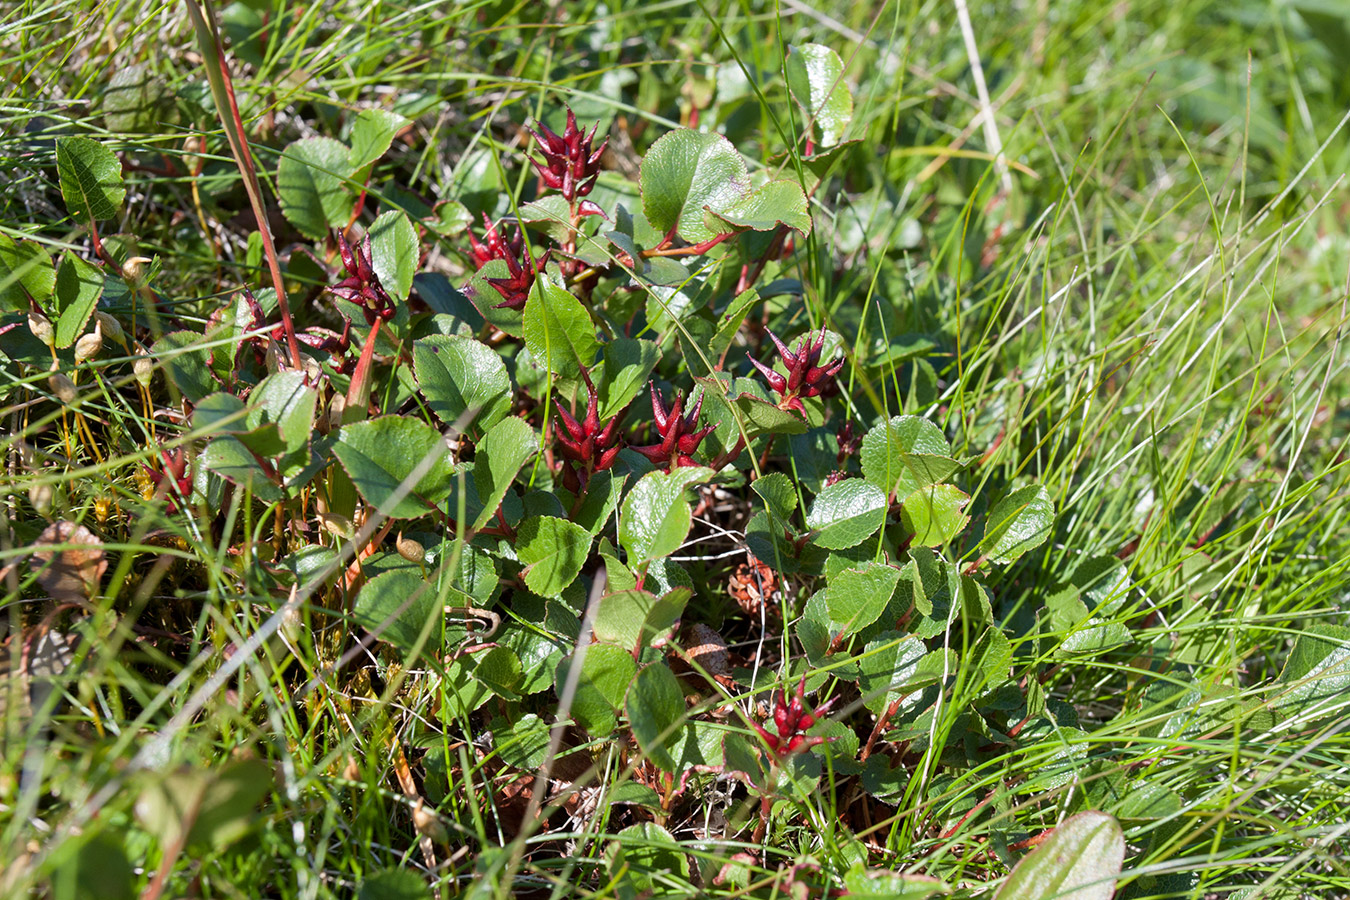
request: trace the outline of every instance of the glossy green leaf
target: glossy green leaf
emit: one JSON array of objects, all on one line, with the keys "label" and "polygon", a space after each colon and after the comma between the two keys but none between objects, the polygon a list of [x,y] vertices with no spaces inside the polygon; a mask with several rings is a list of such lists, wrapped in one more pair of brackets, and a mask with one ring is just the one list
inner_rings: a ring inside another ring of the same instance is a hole
[{"label": "glossy green leaf", "polygon": [[[658,345],[652,341],[619,337],[605,345],[603,367],[595,376],[599,398],[599,416],[603,422],[618,414],[636,398],[646,384],[661,355]],[[638,408],[646,405],[638,397]]]},{"label": "glossy green leaf", "polygon": [[606,850],[611,878],[616,878],[624,886],[615,894],[620,897],[636,895],[655,896],[669,877],[678,878],[683,883],[687,883],[690,872],[688,859],[680,845],[667,830],[653,823],[644,822],[622,829]]},{"label": "glossy green leaf", "polygon": [[963,530],[969,520],[963,510],[971,498],[954,485],[934,484],[914,491],[904,499],[901,511],[901,523],[912,536],[912,545],[934,547],[947,543]]},{"label": "glossy green leaf", "polygon": [[331,228],[345,226],[351,215],[354,199],[343,183],[352,173],[348,148],[336,140],[325,137],[311,137],[292,142],[284,151],[278,164],[277,187],[281,208],[286,218],[305,235],[316,240],[324,238]]},{"label": "glossy green leaf", "polygon": [[548,723],[535,714],[528,713],[516,719],[495,719],[492,724],[495,745],[501,760],[507,765],[518,769],[537,770],[544,762],[550,740],[550,728]]},{"label": "glossy green leaf", "polygon": [[[452,466],[449,450],[439,432],[415,418],[393,415],[344,425],[339,433],[333,450],[361,496],[384,514],[394,518],[413,518],[424,514],[448,496],[451,488]],[[435,459],[430,469],[412,486],[412,490],[395,500],[401,484],[429,454]]]},{"label": "glossy green leaf", "polygon": [[351,145],[348,155],[348,167],[353,173],[376,161],[388,151],[396,134],[408,124],[408,120],[394,112],[379,108],[369,108],[361,111],[353,121],[349,141]]},{"label": "glossy green leaf", "polygon": [[568,520],[549,516],[533,516],[523,520],[518,526],[516,550],[519,561],[525,566],[523,574],[527,587],[539,595],[547,597],[557,596],[577,578],[588,556],[592,537],[588,531]]},{"label": "glossy green leaf", "polygon": [[[475,338],[457,335],[433,335],[415,341],[413,347],[414,372],[424,400],[444,425],[454,425],[467,432],[472,426],[484,431],[502,420],[510,411],[512,400],[510,379],[500,356]],[[464,422],[459,418],[472,410],[473,414]]]},{"label": "glossy green leaf", "polygon": [[505,646],[497,646],[472,656],[474,678],[497,695],[507,699],[518,699],[516,689],[523,677],[523,668],[520,660],[512,649]]},{"label": "glossy green leaf", "polygon": [[711,471],[701,467],[676,468],[672,473],[651,472],[641,478],[623,501],[618,531],[619,541],[628,553],[628,564],[633,567],[669,555],[682,544],[692,523],[691,510],[685,496],[688,486],[711,478]]},{"label": "glossy green leaf", "polygon": [[545,364],[555,375],[565,378],[578,378],[581,366],[591,368],[599,347],[595,332],[595,326],[584,306],[570,292],[541,276],[525,306],[522,325],[526,345],[535,359]]},{"label": "glossy green leaf", "polygon": [[478,445],[472,471],[473,480],[482,508],[472,526],[476,530],[483,528],[495,515],[520,468],[537,453],[539,438],[533,428],[520,418],[508,417],[499,422],[490,429]]},{"label": "glossy green leaf", "polygon": [[1048,539],[1054,523],[1054,504],[1046,488],[1040,485],[1031,485],[1015,491],[1003,500],[989,513],[984,538],[980,546],[981,551],[988,560],[995,562],[1011,562]]},{"label": "glossy green leaf", "polygon": [[[625,695],[637,672],[637,666],[630,651],[611,644],[597,644],[587,647],[571,709],[571,716],[593,737],[604,736],[613,731],[617,722],[616,711],[623,706]],[[560,662],[555,680],[555,692],[561,696],[573,657],[567,657]]]},{"label": "glossy green leaf", "polygon": [[817,532],[812,541],[821,548],[836,550],[855,546],[875,533],[881,527],[886,515],[886,497],[881,489],[863,479],[854,478],[843,480],[827,487],[817,496],[806,518],[807,529]]},{"label": "glossy green leaf", "polygon": [[103,289],[103,273],[99,268],[66,251],[57,270],[54,295],[54,339],[56,348],[68,348],[83,334],[86,324],[93,313]]},{"label": "glossy green leaf", "polygon": [[659,767],[672,772],[676,764],[671,750],[677,745],[685,715],[683,692],[676,677],[664,663],[657,662],[641,669],[627,691],[625,708],[635,738],[646,757]]},{"label": "glossy green leaf", "polygon": [[682,613],[692,593],[688,588],[676,588],[659,597],[645,590],[633,589],[617,591],[604,595],[600,600],[593,624],[593,632],[597,640],[612,643],[629,651],[644,649],[652,644],[653,639],[668,634]]},{"label": "glossy green leaf", "polygon": [[165,119],[173,117],[172,95],[161,78],[156,77],[148,63],[138,63],[115,69],[102,94],[102,110],[108,131],[119,134],[151,134],[166,131]]},{"label": "glossy green leaf", "polygon": [[786,181],[772,181],[744,195],[718,210],[709,210],[705,217],[705,223],[709,231],[716,233],[745,230],[770,231],[782,225],[805,235],[809,233],[812,225],[806,196],[798,184]]},{"label": "glossy green leaf", "polygon": [[1114,818],[1101,812],[1089,811],[1072,816],[1065,820],[1020,861],[995,895],[995,900],[1110,900],[1114,896],[1116,880],[1121,871],[1126,847],[1121,828]]},{"label": "glossy green leaf", "polygon": [[279,372],[264,379],[249,395],[249,412],[246,418],[246,425],[251,430],[270,424],[275,425],[285,452],[294,452],[306,446],[314,432],[314,419],[318,398],[318,392],[306,383],[305,376],[298,372]]},{"label": "glossy green leaf", "polygon": [[710,239],[723,231],[707,227],[704,211],[723,211],[740,201],[749,190],[748,172],[744,160],[728,140],[721,135],[679,129],[663,136],[654,143],[641,163],[640,174],[643,210],[649,222],[662,234],[674,230],[687,241],[698,242]]},{"label": "glossy green leaf", "polygon": [[56,273],[51,257],[39,243],[26,240],[15,241],[6,234],[0,233],[0,308],[24,312],[28,310],[30,298],[44,308],[55,287]]},{"label": "glossy green leaf", "polygon": [[258,498],[266,502],[274,502],[283,496],[282,491],[267,474],[249,448],[237,436],[227,434],[216,437],[207,445],[199,458],[201,465],[239,487],[250,491]]},{"label": "glossy green leaf", "polygon": [[790,479],[782,472],[773,472],[762,476],[751,483],[751,488],[764,502],[766,508],[782,526],[789,526],[798,505],[797,493]]},{"label": "glossy green leaf", "polygon": [[959,468],[959,463],[950,457],[950,445],[937,426],[925,419],[915,416],[898,416],[869,430],[864,437],[859,452],[864,477],[896,498],[902,498],[927,485],[943,481]]},{"label": "glossy green leaf", "polygon": [[843,79],[843,62],[832,49],[818,44],[808,43],[791,47],[784,63],[789,91],[809,122],[813,122],[822,146],[829,147],[840,141],[853,113],[853,102],[849,87]]},{"label": "glossy green leaf", "polygon": [[1350,693],[1350,628],[1333,625],[1315,625],[1305,629],[1297,638],[1279,677],[1280,683],[1286,687],[1275,699],[1275,704],[1289,712],[1302,713],[1322,707],[1330,711]]},{"label": "glossy green leaf", "polygon": [[400,568],[380,574],[365,583],[357,594],[352,610],[353,619],[378,639],[391,644],[406,652],[411,652],[425,626],[428,636],[424,647],[437,648],[441,639],[440,622],[444,615],[435,583],[426,579],[419,570]]},{"label": "glossy green leaf", "polygon": [[394,209],[382,213],[370,226],[368,231],[371,241],[372,265],[383,286],[393,299],[400,302],[407,300],[420,260],[420,246],[415,229],[403,210]]},{"label": "glossy green leaf", "polygon": [[848,897],[863,900],[925,900],[930,897],[952,893],[952,888],[944,882],[931,876],[874,869],[865,869],[860,867],[851,870],[843,876]]},{"label": "glossy green leaf", "polygon": [[219,389],[219,385],[213,378],[210,371],[210,351],[199,347],[203,336],[186,330],[167,333],[151,347],[151,352],[157,363],[161,363],[167,376],[181,394],[190,401],[197,402]]},{"label": "glossy green leaf", "polygon": [[865,705],[876,714],[882,712],[895,700],[909,693],[923,681],[932,681],[931,676],[921,672],[920,665],[927,652],[922,642],[914,635],[903,635],[896,632],[883,632],[867,644],[857,661],[860,674],[859,687]]},{"label": "glossy green leaf", "polygon": [[85,137],[60,137],[56,141],[57,168],[61,192],[68,211],[76,219],[106,220],[115,218],[120,211],[126,192],[122,176],[122,165],[113,151],[95,141]]},{"label": "glossy green leaf", "polygon": [[375,872],[365,877],[356,895],[356,900],[431,900],[433,895],[425,880],[413,869],[386,869]]},{"label": "glossy green leaf", "polygon": [[853,634],[876,622],[889,603],[899,583],[901,572],[896,567],[877,562],[868,562],[859,566],[842,570],[831,579],[827,589],[826,602],[831,620],[842,625],[842,634]]}]

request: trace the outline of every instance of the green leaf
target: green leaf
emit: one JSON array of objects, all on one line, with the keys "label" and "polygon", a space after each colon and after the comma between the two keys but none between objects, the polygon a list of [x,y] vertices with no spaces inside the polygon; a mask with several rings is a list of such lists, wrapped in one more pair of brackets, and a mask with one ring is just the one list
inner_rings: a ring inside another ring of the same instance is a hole
[{"label": "green leaf", "polygon": [[[382,513],[393,518],[414,518],[426,513],[450,493],[452,469],[449,451],[439,432],[415,418],[392,415],[345,425],[339,432],[334,451],[361,496]],[[437,457],[430,469],[413,487],[411,492],[395,501],[394,496],[400,485],[429,453]]]},{"label": "green leaf", "polygon": [[305,447],[313,434],[315,409],[318,401],[318,392],[306,384],[305,377],[301,372],[279,372],[264,379],[249,396],[250,410],[245,423],[250,430],[269,424],[275,424],[286,453],[291,453]]},{"label": "green leaf", "polygon": [[439,647],[441,634],[440,621],[444,616],[435,583],[429,581],[418,571],[408,568],[400,568],[383,573],[368,581],[358,592],[352,610],[352,616],[361,626],[381,640],[391,644],[406,652],[411,652],[424,628],[430,623],[425,647]]},{"label": "green leaf", "polygon": [[643,210],[650,223],[663,234],[675,228],[680,237],[692,243],[708,240],[721,232],[706,225],[704,209],[716,212],[733,207],[749,190],[748,174],[745,162],[729,141],[720,135],[680,129],[666,134],[654,143],[641,163],[640,176]]},{"label": "green leaf", "polygon": [[[620,646],[596,644],[587,647],[571,709],[571,715],[592,737],[599,737],[612,733],[617,722],[615,713],[623,704],[628,687],[633,681],[638,669],[631,653]],[[559,663],[555,683],[555,691],[561,696],[574,657],[567,657]]]},{"label": "green leaf", "polygon": [[396,134],[408,124],[408,120],[402,116],[379,107],[361,110],[353,122],[349,139],[351,144],[347,162],[350,172],[356,172],[376,161],[387,152]]},{"label": "green leaf", "polygon": [[[512,401],[510,378],[500,356],[484,344],[472,337],[434,335],[415,341],[413,347],[414,372],[424,400],[437,417],[446,425],[459,425],[466,433],[473,424],[481,430],[488,429],[509,414]],[[472,417],[460,424],[459,417],[474,409]]]},{"label": "green leaf", "polygon": [[530,590],[544,597],[556,597],[576,579],[588,556],[592,537],[588,531],[568,520],[549,516],[533,516],[523,520],[518,526],[516,550],[519,561],[525,565],[524,574],[525,583]]},{"label": "green leaf", "polygon": [[628,563],[635,568],[644,563],[669,555],[682,544],[692,523],[691,511],[684,492],[691,484],[709,479],[712,470],[702,467],[676,468],[673,473],[651,472],[643,476],[624,499],[618,531],[619,542],[628,551]]},{"label": "green leaf", "polygon": [[913,535],[912,544],[916,546],[935,547],[946,543],[958,535],[970,520],[962,511],[971,498],[953,485],[933,484],[915,491],[905,498],[901,511],[901,521],[905,529]]},{"label": "green leaf", "polygon": [[852,117],[853,101],[848,86],[843,79],[843,64],[840,58],[832,49],[819,44],[810,43],[791,47],[784,63],[788,90],[809,121],[813,121],[820,134],[820,144],[827,147],[838,143]]},{"label": "green leaf", "polygon": [[798,184],[786,181],[772,181],[734,201],[720,210],[709,210],[705,217],[705,225],[713,234],[740,230],[771,231],[781,224],[805,235],[811,231],[812,222],[808,209],[807,198]]},{"label": "green leaf", "polygon": [[672,835],[660,826],[647,821],[625,828],[617,834],[607,851],[610,877],[618,879],[623,886],[614,895],[618,897],[637,895],[654,896],[667,881],[667,877],[657,877],[664,873],[672,873],[672,877],[687,885],[690,872],[688,858]]},{"label": "green leaf", "polygon": [[508,417],[494,425],[479,443],[472,470],[474,485],[483,506],[472,526],[474,530],[482,529],[494,516],[513,480],[522,467],[538,451],[539,439],[533,428],[520,418]]},{"label": "green leaf", "polygon": [[107,220],[115,218],[120,211],[126,192],[123,182],[121,164],[113,151],[93,140],[83,137],[63,137],[56,140],[57,167],[61,192],[67,208],[72,217],[79,219]]},{"label": "green leaf", "polygon": [[197,853],[222,850],[248,833],[258,816],[257,806],[272,788],[273,780],[270,767],[259,759],[239,759],[215,770],[185,769],[175,771],[148,784],[136,802],[136,815],[148,832],[156,836],[163,847],[183,843]]},{"label": "green leaf", "polygon": [[797,493],[791,481],[783,472],[771,472],[757,479],[751,485],[752,490],[763,499],[770,514],[783,526],[790,526],[792,517],[798,507],[798,498]]},{"label": "green leaf", "polygon": [[661,356],[659,346],[652,341],[619,337],[605,345],[603,371],[595,376],[599,398],[599,415],[602,421],[607,420],[620,412],[638,395]]},{"label": "green leaf", "polygon": [[925,900],[933,895],[951,893],[952,888],[944,882],[931,876],[874,869],[865,869],[859,866],[843,875],[847,896],[861,900]]},{"label": "green leaf", "polygon": [[282,498],[282,491],[268,476],[246,445],[233,435],[221,435],[212,440],[201,454],[200,461],[206,468],[240,487],[250,491],[265,502],[273,502]]},{"label": "green leaf", "polygon": [[719,407],[717,413],[726,423],[719,427],[717,437],[726,445],[733,443],[740,434],[735,422],[744,427],[747,439],[751,441],[766,434],[798,435],[808,431],[807,422],[798,414],[781,409],[749,390],[749,379],[732,377],[729,373],[718,372],[708,376],[696,376],[694,380],[702,386],[703,394],[707,401]]},{"label": "green leaf", "polygon": [[1054,521],[1054,503],[1045,487],[1033,485],[1015,491],[994,507],[987,518],[985,535],[980,545],[983,555],[990,561],[1004,563],[1014,561],[1024,553],[1040,545],[1049,537]]},{"label": "green leaf", "polygon": [[1275,705],[1298,712],[1325,705],[1329,712],[1333,703],[1343,703],[1350,685],[1350,628],[1332,625],[1316,625],[1308,628],[1298,636],[1278,680],[1288,688],[1274,699]]},{"label": "green leaf", "polygon": [[45,301],[51,296],[55,286],[56,274],[51,257],[41,245],[33,241],[21,240],[16,242],[6,234],[0,233],[0,307],[26,313],[30,298],[45,308]]},{"label": "green leaf", "polygon": [[928,420],[913,416],[898,416],[869,430],[861,442],[860,457],[864,477],[894,497],[903,498],[928,485],[943,481],[959,468],[960,464],[950,457],[950,446],[939,428]]},{"label": "green leaf", "polygon": [[901,573],[898,568],[878,562],[868,562],[860,566],[846,569],[840,572],[829,582],[826,601],[831,620],[843,625],[842,634],[853,634],[877,621],[889,603],[899,583]]},{"label": "green leaf", "polygon": [[859,687],[864,702],[868,709],[879,714],[895,700],[910,694],[921,683],[932,680],[932,676],[922,671],[920,664],[928,652],[917,636],[888,631],[880,634],[869,642],[857,661],[860,674]]},{"label": "green leaf", "polygon": [[595,326],[582,303],[567,290],[554,284],[542,275],[526,304],[522,325],[526,345],[536,360],[547,365],[548,369],[561,378],[579,378],[580,366],[591,367],[599,347],[595,334]]},{"label": "green leaf", "polygon": [[383,213],[372,223],[368,231],[371,241],[372,265],[381,283],[394,299],[401,302],[407,300],[419,262],[420,248],[415,228],[402,210],[394,209]]},{"label": "green leaf", "polygon": [[519,699],[516,689],[523,677],[523,668],[520,660],[510,648],[503,646],[498,646],[473,656],[473,677],[499,696],[509,700]]},{"label": "green leaf", "polygon": [[318,240],[326,236],[330,228],[344,226],[350,218],[354,199],[343,183],[352,175],[348,148],[336,140],[325,137],[311,137],[292,142],[283,152],[278,165],[277,187],[281,208],[286,218],[308,237]]},{"label": "green leaf", "polygon": [[884,491],[863,479],[852,478],[841,481],[827,487],[817,496],[806,518],[807,529],[817,532],[812,541],[821,548],[833,550],[843,549],[857,545],[877,531],[885,519],[887,506]]},{"label": "green leaf", "polygon": [[103,289],[103,275],[100,269],[74,255],[69,251],[65,251],[56,274],[54,301],[55,318],[54,339],[56,348],[70,347],[80,336],[93,313]]},{"label": "green leaf", "polygon": [[754,288],[749,288],[735,297],[724,312],[717,317],[715,323],[716,329],[710,341],[708,353],[710,359],[717,360],[725,353],[734,340],[749,313],[760,300],[759,292]]},{"label": "green leaf", "polygon": [[673,771],[676,763],[670,751],[677,745],[685,715],[683,692],[676,677],[664,663],[659,662],[647,666],[638,672],[627,692],[625,708],[635,738],[644,754],[657,766],[667,771]]},{"label": "green leaf", "polygon": [[87,836],[70,838],[53,848],[51,868],[51,888],[47,896],[60,900],[133,900],[137,897],[135,872],[119,838],[105,832]]},{"label": "green leaf", "polygon": [[166,334],[152,346],[151,351],[157,362],[163,365],[167,376],[185,398],[195,403],[217,390],[219,386],[209,373],[210,352],[198,346],[203,339],[202,335],[187,331],[178,331]]},{"label": "green leaf", "polygon": [[171,95],[162,79],[155,77],[149,65],[142,62],[116,69],[102,95],[102,111],[108,132],[123,134],[151,134],[164,131],[166,113],[172,117]]},{"label": "green leaf", "polygon": [[371,874],[364,879],[356,896],[356,900],[431,900],[432,894],[425,880],[412,869],[385,869]]},{"label": "green leaf", "polygon": [[550,725],[534,713],[528,713],[515,720],[495,719],[491,724],[500,759],[509,766],[520,769],[537,770],[544,762],[550,740]]},{"label": "green leaf", "polygon": [[1087,811],[1070,817],[1058,826],[1025,857],[1020,861],[995,895],[994,900],[1066,900],[1112,900],[1126,849],[1122,830],[1114,818],[1101,812]]},{"label": "green leaf", "polygon": [[647,591],[635,589],[617,591],[604,595],[599,602],[593,625],[594,634],[597,640],[613,643],[631,652],[651,646],[655,638],[667,635],[679,618],[693,593],[687,588],[675,588],[659,598]]}]

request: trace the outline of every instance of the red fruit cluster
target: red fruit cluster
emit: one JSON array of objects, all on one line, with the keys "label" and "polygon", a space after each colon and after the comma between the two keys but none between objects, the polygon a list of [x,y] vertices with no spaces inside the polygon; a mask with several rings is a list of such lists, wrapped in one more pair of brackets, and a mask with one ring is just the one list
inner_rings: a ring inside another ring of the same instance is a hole
[{"label": "red fruit cluster", "polygon": [[772,734],[757,723],[753,726],[768,746],[774,758],[781,759],[802,750],[825,743],[830,739],[817,736],[809,736],[805,734],[827,710],[833,701],[828,701],[812,711],[808,711],[804,696],[806,680],[804,675],[790,700],[782,690],[775,692],[773,718],[777,735]]},{"label": "red fruit cluster", "polygon": [[[597,149],[591,150],[598,123],[587,134],[579,130],[573,113],[569,108],[563,135],[556,134],[541,123],[537,123],[539,131],[531,131],[545,160],[531,159],[545,187],[560,191],[569,204],[575,204],[578,199],[586,197],[592,190],[600,170],[599,162],[608,144],[608,138]],[[590,201],[582,201],[573,214],[588,215],[604,215],[599,206]]]},{"label": "red fruit cluster", "polygon": [[488,262],[498,259],[506,262],[510,275],[505,278],[486,278],[487,282],[503,296],[503,302],[496,304],[496,308],[507,308],[519,311],[523,310],[538,273],[546,264],[551,251],[546,251],[536,260],[525,245],[522,232],[518,229],[515,238],[508,241],[498,231],[495,226],[484,213],[484,238],[479,242],[470,229],[469,236],[475,267],[480,269]]},{"label": "red fruit cluster", "polygon": [[337,238],[343,264],[348,277],[329,289],[333,294],[361,306],[368,324],[373,326],[377,320],[387,321],[393,318],[395,311],[395,303],[383,287],[373,267],[371,257],[371,242],[368,234],[353,248],[342,233],[338,231]]},{"label": "red fruit cluster", "polygon": [[806,415],[801,398],[818,396],[836,389],[834,378],[844,366],[844,358],[841,356],[823,366],[819,364],[824,345],[825,327],[821,331],[814,339],[808,334],[795,351],[790,350],[772,331],[767,332],[777,348],[788,373],[786,377],[751,356],[750,361],[765,377],[773,391],[780,395],[779,408],[787,410],[794,409]]},{"label": "red fruit cluster", "polygon": [[563,484],[569,490],[576,494],[585,486],[594,472],[606,470],[612,466],[621,448],[618,428],[623,412],[612,418],[602,428],[598,415],[598,394],[587,372],[582,369],[582,376],[588,391],[587,411],[580,423],[561,405],[557,406],[559,418],[558,439],[563,459]]},{"label": "red fruit cluster", "polygon": [[711,425],[699,429],[697,425],[703,399],[701,394],[687,415],[681,415],[688,395],[677,395],[674,405],[668,408],[653,383],[650,387],[652,406],[656,427],[662,441],[653,445],[632,447],[635,451],[641,453],[658,466],[664,466],[667,472],[679,467],[689,467],[699,465],[692,457],[700,442],[716,427]]},{"label": "red fruit cluster", "polygon": [[193,486],[188,466],[188,458],[186,448],[181,446],[170,450],[161,449],[160,454],[161,469],[157,470],[147,465],[143,466],[157,494],[161,489],[161,484],[168,478],[168,485],[163,488],[168,510],[172,514],[178,512],[178,497],[186,498],[191,495]]},{"label": "red fruit cluster", "polygon": [[[331,363],[335,370],[349,375],[356,362],[346,356],[351,344],[351,320],[344,316],[344,328],[341,336],[329,329],[316,326],[295,334],[297,342],[312,351],[329,353]],[[285,342],[284,326],[277,324],[265,335],[252,337],[240,346],[238,353],[242,355],[251,343],[257,363],[261,366],[265,359],[266,342],[270,339],[280,344]],[[249,311],[250,321],[246,331],[256,332],[267,326],[267,318],[265,312],[256,298],[248,288],[243,288],[243,296]],[[236,366],[240,359],[236,354]]]}]

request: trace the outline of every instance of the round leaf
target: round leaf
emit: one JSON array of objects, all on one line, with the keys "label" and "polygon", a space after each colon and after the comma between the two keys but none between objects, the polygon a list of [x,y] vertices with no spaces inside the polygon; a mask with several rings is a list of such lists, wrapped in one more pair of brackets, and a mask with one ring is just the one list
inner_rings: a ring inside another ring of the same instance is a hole
[{"label": "round leaf", "polygon": [[970,519],[962,512],[970,497],[954,485],[934,484],[911,493],[904,501],[901,511],[901,523],[913,535],[912,546],[935,547],[946,543],[962,531]]},{"label": "round leaf", "polygon": [[843,634],[853,634],[875,622],[887,606],[899,582],[901,573],[898,568],[876,562],[867,562],[861,566],[843,570],[830,580],[826,597],[826,604],[831,620],[843,624]]},{"label": "round leaf", "polygon": [[45,301],[51,296],[55,286],[56,275],[51,258],[43,247],[35,242],[23,240],[16,242],[6,234],[0,233],[0,307],[21,311],[27,311],[29,298],[45,306]]},{"label": "round leaf", "polygon": [[[617,722],[615,712],[623,704],[625,695],[637,672],[636,664],[630,652],[615,645],[598,644],[587,647],[571,709],[571,716],[592,736],[601,736],[612,732]],[[557,693],[562,694],[572,660],[570,656],[559,664],[555,683]]]},{"label": "round leaf", "polygon": [[519,561],[525,565],[524,580],[530,590],[544,597],[556,597],[576,579],[589,554],[592,535],[580,526],[568,520],[550,516],[533,516],[523,520],[518,527],[516,550]]},{"label": "round leaf", "polygon": [[1019,863],[995,895],[996,900],[1112,900],[1126,850],[1122,829],[1113,817],[1097,811],[1086,811],[1070,817],[1058,826]]},{"label": "round leaf", "polygon": [[338,141],[324,137],[312,137],[293,142],[285,149],[278,164],[277,185],[281,208],[285,217],[309,238],[322,239],[330,228],[345,225],[350,217],[354,200],[344,186],[344,181],[351,173],[348,148]]},{"label": "round leaf", "polygon": [[107,220],[117,217],[125,197],[121,163],[112,151],[96,141],[83,137],[63,137],[56,140],[57,167],[62,196],[71,215],[79,219]]},{"label": "round leaf", "polygon": [[402,568],[381,574],[370,580],[360,589],[353,606],[352,617],[364,628],[378,638],[406,651],[411,651],[427,623],[431,622],[427,644],[433,646],[439,643],[440,629],[433,620],[439,620],[443,615],[435,585],[427,582],[420,572]]},{"label": "round leaf", "polygon": [[654,764],[667,771],[674,771],[675,762],[670,749],[676,745],[681,734],[680,725],[685,717],[685,706],[682,690],[676,677],[666,665],[658,662],[639,671],[627,693],[625,707],[635,737],[641,749]]},{"label": "round leaf", "polygon": [[650,223],[663,234],[675,229],[682,238],[692,243],[707,240],[719,233],[705,225],[704,209],[716,212],[730,208],[749,191],[747,165],[730,142],[721,135],[679,129],[665,135],[655,142],[642,162],[640,172],[643,210]]},{"label": "round leaf", "polygon": [[809,43],[798,46],[792,46],[785,61],[785,71],[789,91],[807,118],[813,122],[821,137],[820,144],[827,147],[838,143],[852,116],[853,102],[848,86],[843,80],[843,64],[840,58],[832,49],[818,44]]},{"label": "round leaf", "polygon": [[857,545],[877,531],[883,523],[886,513],[886,496],[881,489],[862,479],[853,478],[841,481],[827,487],[818,495],[806,519],[808,529],[817,532],[812,541],[819,547],[832,550],[843,549]]},{"label": "round leaf", "polygon": [[420,248],[416,232],[403,210],[394,209],[381,214],[371,225],[368,232],[371,240],[372,265],[384,288],[396,301],[407,301],[419,260]]},{"label": "round leaf", "polygon": [[629,554],[629,565],[634,566],[669,555],[681,545],[688,533],[692,520],[689,505],[684,496],[686,488],[693,483],[710,478],[710,470],[701,467],[677,468],[673,473],[652,472],[642,477],[623,501],[618,532],[619,541]]},{"label": "round leaf", "polygon": [[[438,432],[417,419],[398,416],[386,416],[375,419],[346,425],[340,431],[334,451],[362,497],[386,515],[395,518],[412,518],[423,514],[448,495],[451,487],[452,467],[448,449]],[[395,501],[395,491],[428,454],[435,454],[436,459],[430,470],[405,495]]]},{"label": "round leaf", "polygon": [[[472,337],[434,335],[416,341],[413,348],[414,372],[424,400],[445,425],[459,424],[463,431],[475,423],[479,429],[487,429],[509,414],[512,399],[510,379],[499,355]],[[471,410],[476,411],[467,422],[459,423],[459,417]]]},{"label": "round leaf", "polygon": [[994,562],[1010,562],[1043,543],[1049,536],[1054,520],[1054,504],[1044,486],[1034,485],[1015,491],[998,504],[989,514],[981,550],[987,559]]},{"label": "round leaf", "polygon": [[591,368],[600,345],[595,337],[595,326],[584,306],[568,291],[541,277],[526,304],[522,325],[526,345],[536,360],[546,363],[549,370],[561,377],[572,378],[579,376],[580,367]]}]

